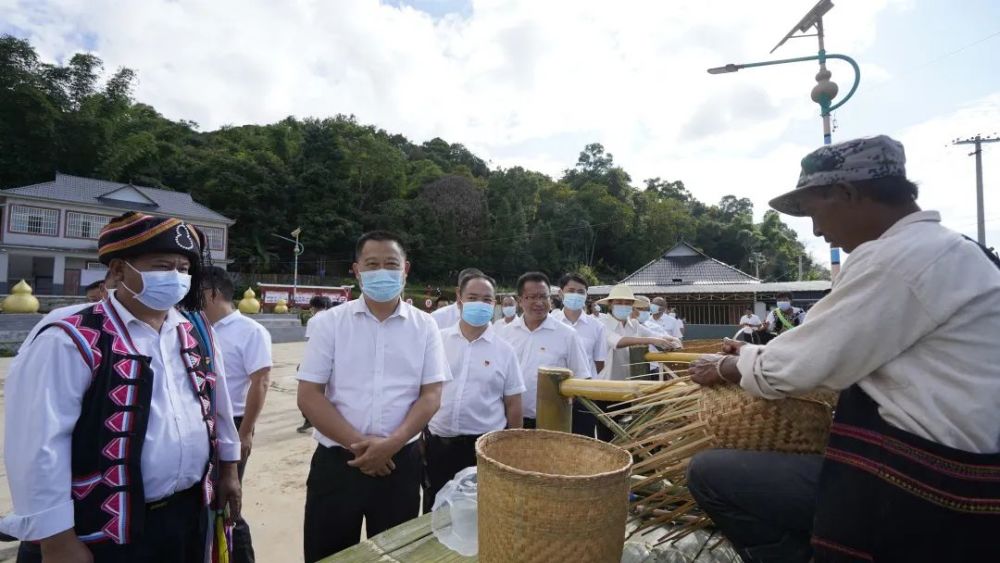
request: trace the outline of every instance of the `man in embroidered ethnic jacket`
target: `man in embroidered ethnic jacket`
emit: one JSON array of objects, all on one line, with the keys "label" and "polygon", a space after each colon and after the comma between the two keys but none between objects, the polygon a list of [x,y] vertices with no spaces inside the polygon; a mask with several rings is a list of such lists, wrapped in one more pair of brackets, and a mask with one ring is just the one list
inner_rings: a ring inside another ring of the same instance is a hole
[{"label": "man in embroidered ethnic jacket", "polygon": [[203,234],[179,220],[130,212],[113,220],[100,232],[99,259],[108,265],[117,287],[106,299],[45,327],[24,352],[6,383],[5,458],[15,513],[0,521],[0,529],[22,540],[17,562],[201,562],[211,550],[207,504],[228,508],[233,516],[239,515],[241,496],[236,464],[240,459],[240,445],[225,384],[223,360],[201,316],[181,314],[174,306],[200,312],[202,302]]},{"label": "man in embroidered ethnic jacket", "polygon": [[724,346],[726,355],[691,363],[691,379],[703,385],[735,383],[752,395],[774,400],[820,388],[841,391],[824,456],[736,450],[708,450],[693,457],[688,468],[689,490],[747,561],[821,562],[860,561],[897,562],[1000,561],[1000,390],[1000,349],[994,339],[1000,328],[1000,258],[941,224],[940,214],[917,207],[917,187],[905,177],[903,145],[881,135],[820,148],[804,158],[797,189],[770,202],[774,208],[787,214],[812,217],[815,234],[851,253],[830,293],[812,308],[805,322],[763,346],[731,341]]}]

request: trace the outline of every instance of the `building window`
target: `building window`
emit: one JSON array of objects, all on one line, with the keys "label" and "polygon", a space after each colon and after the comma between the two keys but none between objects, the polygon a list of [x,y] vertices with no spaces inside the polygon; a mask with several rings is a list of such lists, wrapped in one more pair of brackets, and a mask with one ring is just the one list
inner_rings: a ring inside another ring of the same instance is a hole
[{"label": "building window", "polygon": [[12,205],[10,215],[10,233],[34,234],[52,236],[58,236],[59,220],[59,210],[33,207],[21,205]]},{"label": "building window", "polygon": [[91,214],[67,211],[66,237],[89,239],[98,239],[100,231],[109,221],[110,217],[102,215]]},{"label": "building window", "polygon": [[225,247],[225,229],[216,227],[198,226],[198,229],[202,231],[206,236],[208,240],[208,246],[211,251],[224,251]]},{"label": "building window", "polygon": [[109,267],[99,262],[86,262],[86,270],[99,271],[106,271]]}]

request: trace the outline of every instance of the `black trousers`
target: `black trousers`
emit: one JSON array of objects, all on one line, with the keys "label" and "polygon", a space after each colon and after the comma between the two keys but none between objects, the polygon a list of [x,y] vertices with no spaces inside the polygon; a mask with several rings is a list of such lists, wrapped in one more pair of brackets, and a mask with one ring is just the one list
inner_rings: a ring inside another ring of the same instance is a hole
[{"label": "black trousers", "polygon": [[818,455],[720,449],[699,452],[690,461],[687,472],[689,490],[701,509],[705,511],[732,544],[743,561],[749,563],[807,563],[813,554],[810,544],[822,456]]},{"label": "black trousers", "polygon": [[[234,522],[234,528],[232,532],[231,559],[232,563],[255,563],[255,556],[252,544],[250,529],[245,519],[242,516]],[[238,465],[238,474],[241,486],[246,466],[246,461],[241,461]],[[243,417],[234,417],[234,424],[238,430],[242,427]]]},{"label": "black trousers", "polygon": [[[201,563],[204,559],[206,522],[205,513],[201,500],[201,484],[146,506],[143,534],[136,542],[126,545],[118,545],[106,542],[88,545],[96,563]],[[41,548],[37,543],[21,542],[17,557],[17,563],[42,563]]]},{"label": "black trousers", "polygon": [[366,536],[371,537],[418,516],[420,507],[420,490],[422,474],[422,465],[417,443],[413,442],[403,447],[393,458],[396,468],[388,477],[371,477],[346,464],[355,456],[345,448],[318,446],[312,458],[307,484],[304,524],[304,558],[307,563],[315,562],[359,543],[362,520],[366,520]]},{"label": "black trousers", "polygon": [[[572,433],[593,438],[596,434],[596,438],[609,443],[614,437],[613,432],[602,422],[575,398],[573,408],[572,429]],[[596,405],[603,410],[606,410],[613,402],[595,401]]]},{"label": "black trousers", "polygon": [[523,429],[536,429],[537,427],[536,419],[532,418],[524,417],[523,420]]},{"label": "black trousers", "polygon": [[424,432],[426,473],[424,483],[423,508],[424,514],[430,512],[437,494],[460,470],[476,465],[475,443],[479,436],[471,435],[452,437],[438,437],[428,431]]}]

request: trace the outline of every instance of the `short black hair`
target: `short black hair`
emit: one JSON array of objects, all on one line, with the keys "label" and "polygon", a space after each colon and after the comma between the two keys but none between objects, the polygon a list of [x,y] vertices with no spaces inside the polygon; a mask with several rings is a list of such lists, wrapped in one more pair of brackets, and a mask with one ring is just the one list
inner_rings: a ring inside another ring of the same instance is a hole
[{"label": "short black hair", "polygon": [[448,303],[449,299],[445,296],[441,295],[436,298],[435,303],[436,304],[438,304],[442,302]]},{"label": "short black hair", "polygon": [[778,298],[786,297],[790,299],[791,301],[792,297],[791,293],[785,292],[780,292],[775,295],[777,299]]},{"label": "short black hair", "polygon": [[217,291],[227,300],[232,301],[235,293],[235,288],[232,279],[226,270],[218,266],[211,266],[205,269],[203,281],[203,290],[208,290]]},{"label": "short black hair", "polygon": [[322,295],[317,295],[310,298],[309,307],[321,310],[325,310],[332,307],[332,302],[330,298],[326,296]]},{"label": "short black hair", "polygon": [[85,288],[85,292],[88,292],[92,290],[99,289],[101,288],[104,283],[104,280],[99,280],[88,284]]},{"label": "short black hair", "polygon": [[462,278],[459,287],[459,293],[462,294],[470,281],[477,279],[481,279],[489,283],[494,290],[495,293],[496,289],[496,283],[494,279],[487,275],[477,271],[479,273],[472,273],[467,275]]},{"label": "short black hair", "polygon": [[[204,295],[203,291],[204,283],[204,273],[207,268],[212,267],[212,264],[208,244],[201,244],[198,246],[199,252],[198,258],[190,260],[190,265],[188,273],[191,277],[191,287],[188,293],[182,300],[179,305],[183,309],[192,312],[204,311]],[[199,229],[193,225],[187,224],[188,229],[197,237],[199,241],[206,241],[207,239],[204,233]]]},{"label": "short black hair", "polygon": [[888,205],[902,205],[916,201],[919,193],[919,186],[902,176],[888,176],[880,178],[852,182],[864,196],[876,202]]},{"label": "short black hair", "polygon": [[516,283],[516,290],[519,297],[523,295],[524,285],[529,282],[540,282],[545,283],[547,287],[552,287],[549,278],[544,273],[536,271],[531,271],[523,274],[519,277]]},{"label": "short black hair", "polygon": [[589,289],[589,284],[580,274],[573,272],[564,274],[559,280],[558,283],[558,287],[561,289],[565,288],[567,284],[571,282],[575,282],[583,285],[585,289]]},{"label": "short black hair", "polygon": [[903,176],[888,176],[879,178],[838,183],[827,186],[821,189],[824,197],[829,197],[833,190],[844,183],[855,187],[861,195],[877,203],[893,206],[900,206],[916,201],[919,194],[919,189],[917,185]]},{"label": "short black hair", "polygon": [[373,230],[363,234],[357,240],[355,248],[355,261],[359,261],[362,250],[365,244],[370,241],[386,241],[395,242],[399,247],[405,260],[406,255],[406,251],[402,241],[401,237],[389,231],[381,230]]},{"label": "short black hair", "polygon": [[464,282],[467,277],[475,275],[483,275],[483,272],[477,268],[471,267],[462,270],[459,274],[457,280],[457,284],[460,288],[464,287]]}]

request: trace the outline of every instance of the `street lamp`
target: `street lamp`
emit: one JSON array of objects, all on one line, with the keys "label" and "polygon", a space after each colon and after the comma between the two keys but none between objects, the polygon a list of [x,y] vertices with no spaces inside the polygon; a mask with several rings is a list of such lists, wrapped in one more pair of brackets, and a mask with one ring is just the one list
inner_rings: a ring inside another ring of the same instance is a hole
[{"label": "street lamp", "polygon": [[272,233],[272,236],[294,243],[293,252],[294,257],[293,276],[293,287],[291,299],[292,305],[293,307],[297,305],[296,297],[297,295],[298,268],[298,258],[304,251],[304,245],[299,242],[299,237],[302,231],[301,226],[290,233],[295,239],[291,239],[284,236]]},{"label": "street lamp", "polygon": [[[728,64],[724,66],[707,69],[708,74],[723,74],[736,72],[742,69],[810,61],[818,61],[820,69],[815,78],[817,83],[811,91],[811,99],[820,106],[823,130],[823,145],[829,145],[832,141],[830,113],[845,104],[855,94],[860,82],[860,67],[851,57],[839,54],[826,54],[822,18],[833,6],[832,0],[820,0],[771,51],[772,53],[789,39],[816,36],[818,40],[818,53],[814,56],[741,64]],[[854,72],[854,81],[848,93],[836,103],[832,103],[839,91],[838,85],[830,79],[833,74],[825,67],[828,59],[842,60],[850,64]],[[839,272],[840,257],[838,248],[831,246],[831,274],[834,278]],[[815,29],[815,34],[804,34],[811,29]]]}]

